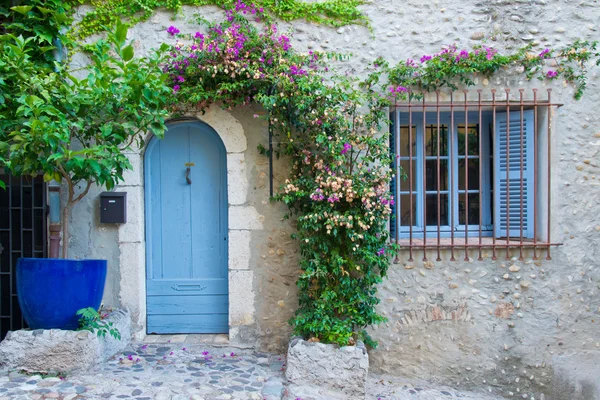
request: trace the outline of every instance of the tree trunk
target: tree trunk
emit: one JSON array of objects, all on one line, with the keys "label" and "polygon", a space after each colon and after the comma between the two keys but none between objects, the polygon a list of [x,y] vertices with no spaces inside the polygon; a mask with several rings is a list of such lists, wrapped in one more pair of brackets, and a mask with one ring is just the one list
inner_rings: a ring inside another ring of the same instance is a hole
[{"label": "tree trunk", "polygon": [[69,201],[64,208],[62,214],[62,254],[61,258],[66,259],[68,258],[68,235],[69,220],[73,204]]}]

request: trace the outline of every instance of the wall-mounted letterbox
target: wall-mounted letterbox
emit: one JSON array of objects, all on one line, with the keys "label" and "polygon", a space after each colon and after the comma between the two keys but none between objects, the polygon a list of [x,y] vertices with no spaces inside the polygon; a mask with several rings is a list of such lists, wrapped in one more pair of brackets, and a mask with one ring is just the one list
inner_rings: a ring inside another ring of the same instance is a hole
[{"label": "wall-mounted letterbox", "polygon": [[102,192],[100,195],[100,223],[126,223],[127,216],[126,215],[126,192]]}]

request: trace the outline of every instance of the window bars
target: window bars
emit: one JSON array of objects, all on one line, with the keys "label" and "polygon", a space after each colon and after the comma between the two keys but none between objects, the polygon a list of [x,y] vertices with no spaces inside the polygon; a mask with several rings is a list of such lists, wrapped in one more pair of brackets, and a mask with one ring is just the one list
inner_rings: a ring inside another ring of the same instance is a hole
[{"label": "window bars", "polygon": [[546,259],[550,259],[550,247],[561,244],[551,242],[551,134],[553,127],[553,114],[560,104],[552,103],[550,88],[545,99],[538,98],[538,89],[532,89],[530,98],[525,98],[525,89],[519,89],[516,97],[507,89],[499,93],[493,89],[488,92],[480,89],[475,91],[422,93],[409,93],[408,100],[394,105],[390,110],[390,150],[393,154],[395,173],[391,188],[396,200],[390,222],[390,236],[409,256],[408,261],[421,252],[423,261],[428,261],[428,250],[435,251],[437,261],[441,261],[442,250],[450,250],[450,261],[455,261],[457,254],[464,254],[464,261],[476,256],[481,261],[484,256],[483,249],[491,250],[492,260],[505,253],[506,258],[511,258],[511,251],[518,250],[520,260],[524,259],[524,249],[531,249],[534,260],[545,253]]},{"label": "window bars", "polygon": [[10,330],[16,330],[26,327],[18,302],[16,283],[16,265],[19,257],[46,257],[47,253],[46,191],[47,186],[41,175],[33,178],[28,176],[18,177],[7,175],[0,168],[0,179],[7,185],[5,190],[0,189],[0,340],[4,339],[6,333]]}]

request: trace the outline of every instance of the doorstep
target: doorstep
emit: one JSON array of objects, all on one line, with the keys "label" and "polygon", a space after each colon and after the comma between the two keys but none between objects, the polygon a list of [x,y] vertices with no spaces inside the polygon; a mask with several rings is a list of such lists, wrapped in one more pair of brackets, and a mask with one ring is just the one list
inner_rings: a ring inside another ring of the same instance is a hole
[{"label": "doorstep", "polygon": [[226,334],[170,334],[162,335],[152,334],[150,335],[146,335],[141,342],[148,343],[177,343],[200,344],[206,344],[216,346],[229,346],[229,336]]}]

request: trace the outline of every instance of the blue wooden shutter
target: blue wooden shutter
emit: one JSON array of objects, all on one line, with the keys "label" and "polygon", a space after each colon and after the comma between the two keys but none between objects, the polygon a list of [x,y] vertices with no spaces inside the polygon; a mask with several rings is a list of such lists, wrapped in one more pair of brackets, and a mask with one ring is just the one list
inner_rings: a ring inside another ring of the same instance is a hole
[{"label": "blue wooden shutter", "polygon": [[394,200],[394,206],[391,207],[392,210],[390,218],[390,226],[389,230],[391,239],[395,239],[396,233],[396,210],[398,205],[399,197],[396,191],[396,181],[398,178],[397,173],[396,164],[398,160],[396,153],[396,134],[395,130],[396,122],[396,111],[394,111],[389,113],[389,117],[390,121],[389,126],[389,142],[390,156],[392,160],[392,166],[395,174],[390,183],[390,191],[393,196]]},{"label": "blue wooden shutter", "polygon": [[[496,113],[496,120],[494,158],[494,233],[496,237],[507,237],[507,221],[509,221],[509,237],[521,237],[521,215],[523,218],[523,228],[522,237],[527,238],[533,238],[534,222],[533,194],[534,188],[534,152],[533,143],[534,127],[533,110],[523,111],[523,121],[519,110],[510,111],[510,118],[507,122],[507,113]],[[507,159],[507,131],[509,135],[509,146]],[[522,186],[523,206],[521,210],[521,188]],[[521,175],[521,155],[523,162],[523,170]],[[521,130],[523,134],[523,143],[521,143]],[[507,169],[509,190],[507,191]]]}]

